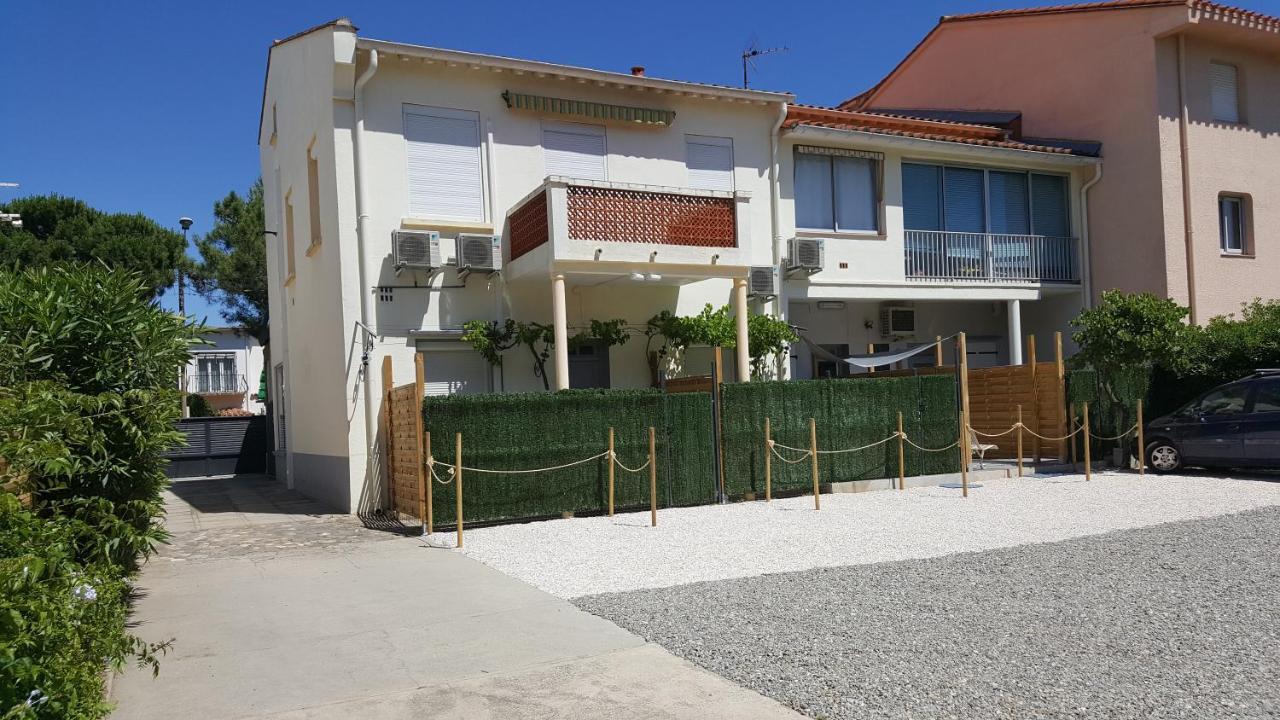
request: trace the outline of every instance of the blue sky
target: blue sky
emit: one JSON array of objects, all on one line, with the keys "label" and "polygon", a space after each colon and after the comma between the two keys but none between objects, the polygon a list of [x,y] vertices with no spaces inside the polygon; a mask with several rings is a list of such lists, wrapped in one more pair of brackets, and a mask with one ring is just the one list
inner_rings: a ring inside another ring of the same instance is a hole
[{"label": "blue sky", "polygon": [[[19,190],[0,188],[0,199],[51,192],[75,196],[108,211],[140,211],[174,228],[182,214],[195,218],[194,234],[210,227],[212,203],[233,189],[244,191],[258,175],[256,132],[267,49],[272,40],[336,17],[349,15],[364,36],[623,71],[639,63],[653,76],[736,85],[741,83],[740,52],[754,39],[761,47],[790,46],[789,52],[760,59],[752,87],[795,92],[803,103],[831,104],[868,87],[884,75],[945,14],[1050,3],[1046,0],[922,0],[805,4],[790,13],[788,3],[769,0],[602,3],[597,1],[448,3],[425,0],[343,3],[326,0],[259,2],[82,2],[11,2],[0,4],[0,181],[21,182]],[[1280,0],[1240,0],[1236,5],[1280,15]],[[189,292],[188,310],[220,322],[215,309]],[[172,291],[162,302],[174,306]]]}]

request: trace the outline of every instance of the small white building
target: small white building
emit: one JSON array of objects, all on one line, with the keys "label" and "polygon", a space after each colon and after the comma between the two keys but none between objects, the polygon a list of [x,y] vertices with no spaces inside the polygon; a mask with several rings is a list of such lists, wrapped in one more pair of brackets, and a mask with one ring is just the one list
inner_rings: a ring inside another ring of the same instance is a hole
[{"label": "small white building", "polygon": [[208,328],[203,336],[205,344],[193,346],[191,360],[185,370],[184,391],[190,394],[202,396],[217,414],[242,414],[261,415],[266,411],[260,392],[263,380],[264,362],[263,348],[253,336],[238,328]]}]

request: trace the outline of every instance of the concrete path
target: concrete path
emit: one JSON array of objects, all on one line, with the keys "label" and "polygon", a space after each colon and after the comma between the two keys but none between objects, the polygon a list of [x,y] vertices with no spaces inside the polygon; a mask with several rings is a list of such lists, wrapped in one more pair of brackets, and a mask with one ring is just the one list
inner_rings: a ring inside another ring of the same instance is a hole
[{"label": "concrete path", "polygon": [[136,607],[137,633],[150,641],[176,638],[157,678],[134,670],[117,678],[112,692],[119,706],[113,718],[529,718],[799,718],[792,710],[686,662],[599,618],[451,550],[427,548],[418,539],[367,527],[347,515],[331,515],[266,478],[176,481],[168,498],[173,543],[146,566],[139,584],[144,594]]}]

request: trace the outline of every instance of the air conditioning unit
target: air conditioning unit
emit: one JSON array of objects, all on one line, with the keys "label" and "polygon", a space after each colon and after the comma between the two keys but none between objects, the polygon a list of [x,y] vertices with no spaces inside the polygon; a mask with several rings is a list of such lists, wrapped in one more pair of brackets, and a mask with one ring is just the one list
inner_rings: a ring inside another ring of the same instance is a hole
[{"label": "air conditioning unit", "polygon": [[472,272],[492,273],[501,269],[502,256],[501,245],[501,236],[491,235],[459,233],[456,240],[456,263],[458,272],[464,276]]},{"label": "air conditioning unit", "polygon": [[880,312],[880,328],[882,337],[911,336],[916,333],[916,311],[914,307],[890,305],[882,305]]},{"label": "air conditioning unit", "polygon": [[443,264],[440,249],[440,234],[435,231],[420,231],[394,230],[393,235],[393,264],[397,271],[406,268],[432,270],[440,268]]},{"label": "air conditioning unit", "polygon": [[750,297],[758,297],[768,299],[778,296],[778,281],[774,266],[754,266],[749,269],[748,282],[748,293]]},{"label": "air conditioning unit", "polygon": [[824,243],[822,239],[808,238],[791,238],[788,243],[788,249],[787,268],[789,272],[801,272],[807,274],[812,274],[822,270],[824,263]]}]

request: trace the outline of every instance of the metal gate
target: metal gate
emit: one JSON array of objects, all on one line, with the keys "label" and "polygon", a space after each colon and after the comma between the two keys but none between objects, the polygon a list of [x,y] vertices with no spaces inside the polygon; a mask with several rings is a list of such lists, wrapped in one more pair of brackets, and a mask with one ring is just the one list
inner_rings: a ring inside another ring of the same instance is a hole
[{"label": "metal gate", "polygon": [[172,478],[181,478],[266,472],[270,443],[266,416],[246,417],[218,417],[192,418],[176,421],[177,429],[184,434],[186,442],[165,454],[169,461],[165,474]]}]

